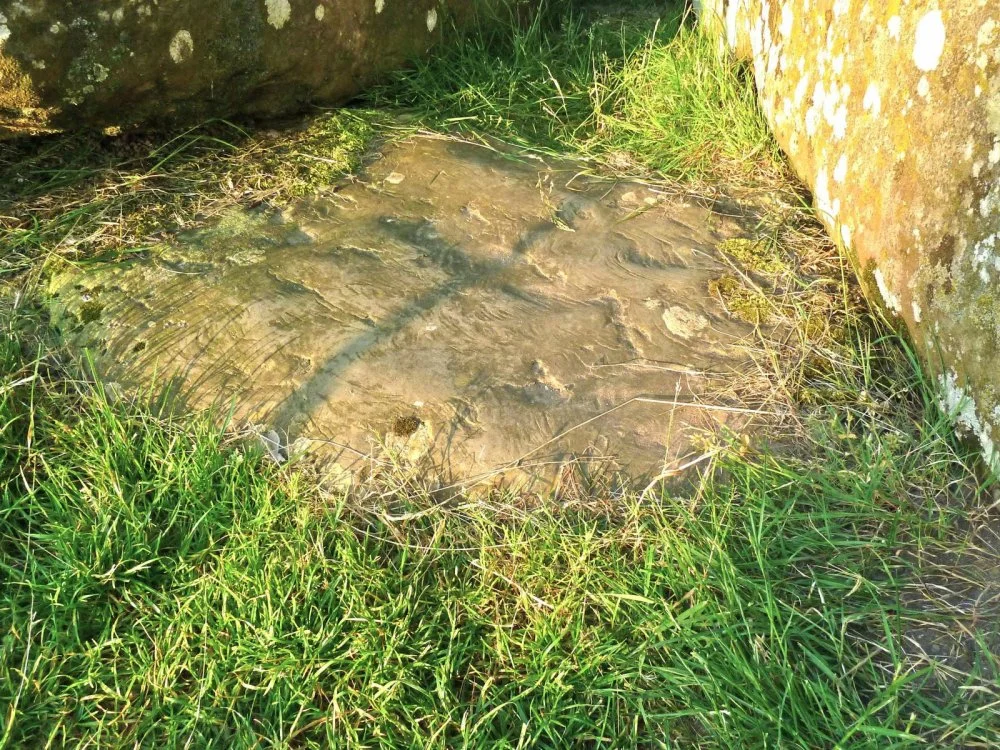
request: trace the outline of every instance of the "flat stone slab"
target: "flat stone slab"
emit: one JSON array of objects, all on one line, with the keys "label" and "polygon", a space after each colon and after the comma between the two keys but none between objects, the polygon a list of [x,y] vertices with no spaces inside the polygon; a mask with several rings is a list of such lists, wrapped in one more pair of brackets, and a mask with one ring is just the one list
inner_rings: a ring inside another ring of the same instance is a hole
[{"label": "flat stone slab", "polygon": [[275,431],[279,444],[305,437],[335,452],[341,465],[357,468],[386,453],[407,464],[435,466],[455,478],[506,476],[550,482],[567,461],[601,460],[634,474],[647,474],[693,453],[696,437],[723,424],[738,428],[746,416],[725,407],[717,394],[747,362],[742,346],[751,326],[730,317],[707,287],[728,269],[715,247],[740,231],[735,221],[699,203],[637,183],[616,183],[584,176],[581,164],[545,162],[453,140],[420,136],[386,149],[360,178],[280,212],[266,209],[235,215],[132,260],[96,265],[61,275],[53,281],[55,322],[79,344],[93,349],[102,376],[127,388],[172,382],[190,407],[232,404],[236,417]]}]

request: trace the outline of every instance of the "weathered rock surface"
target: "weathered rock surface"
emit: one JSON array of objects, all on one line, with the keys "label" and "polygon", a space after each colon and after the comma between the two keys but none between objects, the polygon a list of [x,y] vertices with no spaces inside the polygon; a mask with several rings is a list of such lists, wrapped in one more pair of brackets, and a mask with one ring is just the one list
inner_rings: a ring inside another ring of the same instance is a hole
[{"label": "weathered rock surface", "polygon": [[976,435],[989,462],[997,465],[1000,434],[1000,3],[992,0],[702,0],[702,22],[740,56],[751,60],[763,108],[779,141],[800,176],[812,189],[817,210],[833,236],[854,254],[891,314],[904,321],[944,390],[945,407],[957,412],[962,426]]},{"label": "weathered rock surface", "polygon": [[234,215],[214,228],[151,250],[147,257],[73,270],[54,279],[55,321],[78,344],[91,346],[105,379],[132,387],[175,377],[189,406],[235,403],[235,416],[283,435],[337,448],[342,466],[363,466],[386,451],[406,464],[447,466],[457,478],[506,474],[511,481],[554,479],[567,459],[608,461],[639,475],[690,455],[696,435],[724,424],[737,430],[746,418],[724,395],[748,360],[744,344],[753,327],[730,316],[708,286],[728,269],[715,250],[719,242],[741,231],[735,220],[696,202],[635,184],[601,182],[580,175],[581,164],[520,160],[484,147],[421,137],[387,151],[358,180],[285,211]]},{"label": "weathered rock surface", "polygon": [[455,24],[466,24],[498,3],[487,0],[273,0],[196,0],[93,2],[62,0],[0,0],[0,136],[43,129],[127,125],[146,122],[184,121],[237,114],[272,115],[300,108],[308,102],[336,103],[345,100],[384,73],[425,52]]}]

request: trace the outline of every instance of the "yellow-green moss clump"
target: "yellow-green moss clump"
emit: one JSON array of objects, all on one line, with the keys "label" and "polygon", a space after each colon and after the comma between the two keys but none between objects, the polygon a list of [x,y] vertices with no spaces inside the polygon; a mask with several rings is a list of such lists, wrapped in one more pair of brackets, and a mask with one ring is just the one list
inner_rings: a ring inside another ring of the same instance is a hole
[{"label": "yellow-green moss clump", "polygon": [[764,239],[733,238],[722,242],[719,246],[719,250],[738,263],[747,270],[766,275],[779,275],[789,270],[788,264],[778,244]]},{"label": "yellow-green moss clump", "polygon": [[34,90],[29,76],[24,73],[17,62],[0,53],[0,110],[4,110],[16,112],[38,106],[38,97]]},{"label": "yellow-green moss clump", "polygon": [[38,95],[30,78],[24,71],[18,62],[0,53],[0,139],[5,135],[26,135],[45,131],[48,114],[47,110],[40,108]]},{"label": "yellow-green moss clump", "polygon": [[708,287],[710,293],[719,297],[730,314],[739,319],[757,326],[765,324],[771,321],[775,310],[775,305],[767,296],[758,290],[750,289],[734,276],[728,275],[710,281]]}]

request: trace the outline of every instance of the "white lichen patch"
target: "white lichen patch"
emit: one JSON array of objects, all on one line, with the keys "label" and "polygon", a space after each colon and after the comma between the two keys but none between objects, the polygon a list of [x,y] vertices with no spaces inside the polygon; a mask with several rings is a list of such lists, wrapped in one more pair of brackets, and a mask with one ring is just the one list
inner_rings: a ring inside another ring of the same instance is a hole
[{"label": "white lichen patch", "polygon": [[928,78],[926,76],[922,76],[919,81],[917,87],[917,92],[920,97],[926,99],[930,92],[930,86]]},{"label": "white lichen patch", "polygon": [[809,79],[809,74],[805,73],[800,78],[794,90],[793,97],[794,104],[796,107],[800,107],[808,91]]},{"label": "white lichen patch", "polygon": [[875,83],[870,83],[867,88],[863,100],[863,107],[866,112],[870,112],[873,117],[878,117],[881,111],[881,100],[879,90]]},{"label": "white lichen patch", "polygon": [[846,99],[835,111],[830,123],[833,135],[836,140],[841,140],[846,136],[848,121],[848,113]]},{"label": "white lichen patch", "polygon": [[864,26],[870,27],[874,25],[874,14],[871,2],[865,2],[861,10],[859,19]]},{"label": "white lichen patch", "polygon": [[794,14],[790,3],[782,6],[781,15],[781,21],[779,27],[779,31],[782,36],[787,39],[791,36],[794,22]]},{"label": "white lichen patch", "polygon": [[375,0],[374,6],[376,14],[381,14],[385,8],[386,0]]},{"label": "white lichen patch", "polygon": [[1000,255],[998,251],[1000,247],[1000,234],[992,234],[978,241],[972,248],[972,256],[973,266],[977,270],[980,280],[986,285],[992,285],[991,272],[1000,272]]},{"label": "white lichen patch", "polygon": [[922,311],[921,307],[915,299],[911,303],[911,308],[913,316],[914,323],[920,323],[922,319]]},{"label": "white lichen patch", "polygon": [[834,181],[841,184],[845,183],[848,169],[848,160],[846,154],[843,154],[839,159],[834,170],[833,177]]},{"label": "white lichen patch", "polygon": [[817,211],[820,215],[821,220],[828,222],[832,222],[836,217],[839,212],[840,205],[839,200],[832,200],[829,190],[829,181],[827,169],[824,167],[818,171],[815,183],[814,191],[815,203]]},{"label": "white lichen patch", "polygon": [[797,155],[799,148],[799,130],[793,130],[789,138],[788,149],[789,154],[793,156]]},{"label": "white lichen patch", "polygon": [[815,108],[811,108],[806,112],[805,121],[806,132],[809,137],[815,136],[818,127],[819,119],[819,113]]},{"label": "white lichen patch", "polygon": [[811,136],[816,134],[820,113],[830,127],[834,140],[842,140],[847,133],[848,115],[847,103],[852,89],[849,84],[838,85],[835,81],[827,91],[822,80],[817,82],[814,88],[812,98],[812,105],[806,114],[805,121],[807,134]]},{"label": "white lichen patch", "polygon": [[887,26],[887,30],[890,38],[894,40],[899,40],[901,31],[901,18],[897,14],[888,19]]},{"label": "white lichen patch", "polygon": [[4,14],[0,13],[0,47],[2,47],[9,38],[11,33],[7,24],[8,20]]},{"label": "white lichen patch", "polygon": [[317,5],[314,12],[314,15],[317,21],[322,21],[325,16],[325,7],[322,5]]},{"label": "white lichen patch", "polygon": [[436,9],[432,9],[427,12],[426,19],[426,26],[428,33],[433,32],[437,25],[438,19],[438,15]]},{"label": "white lichen patch", "polygon": [[664,310],[661,317],[667,329],[674,335],[684,339],[689,339],[709,326],[709,320],[704,316],[679,306],[671,306]]},{"label": "white lichen patch", "polygon": [[17,18],[21,16],[34,16],[38,11],[40,5],[44,5],[44,3],[32,2],[29,0],[16,0],[8,3],[11,18]]},{"label": "white lichen patch", "polygon": [[915,65],[921,70],[925,72],[936,70],[944,50],[946,35],[942,14],[938,9],[927,13],[917,23],[914,46],[912,56]]},{"label": "white lichen patch", "polygon": [[194,50],[194,45],[192,36],[189,31],[181,29],[173,37],[169,45],[169,51],[171,59],[178,64],[182,63],[189,59],[192,55]]},{"label": "white lichen patch", "polygon": [[942,409],[953,418],[959,430],[969,432],[978,437],[986,463],[995,471],[1000,464],[992,435],[992,427],[988,424],[984,424],[978,415],[975,402],[970,393],[958,383],[958,376],[953,370],[937,377],[940,390],[939,403]]},{"label": "white lichen patch", "polygon": [[998,25],[995,19],[990,18],[983,23],[977,33],[977,48],[992,47],[997,38]]},{"label": "white lichen patch", "polygon": [[273,27],[280,30],[288,21],[291,15],[291,6],[289,0],[265,0],[265,4],[267,15],[267,21]]},{"label": "white lichen patch", "polygon": [[873,275],[877,286],[887,308],[892,312],[896,314],[900,313],[902,309],[902,305],[898,296],[892,292],[887,283],[881,269],[876,268]]},{"label": "white lichen patch", "polygon": [[993,186],[989,192],[980,202],[979,207],[979,211],[982,218],[987,219],[995,215],[1000,214],[1000,181]]}]

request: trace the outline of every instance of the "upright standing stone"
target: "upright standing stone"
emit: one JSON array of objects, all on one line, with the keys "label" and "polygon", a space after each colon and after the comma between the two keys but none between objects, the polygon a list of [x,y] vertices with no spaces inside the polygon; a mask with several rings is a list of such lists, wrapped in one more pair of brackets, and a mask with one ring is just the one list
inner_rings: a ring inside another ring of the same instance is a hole
[{"label": "upright standing stone", "polygon": [[701,23],[739,56],[751,61],[764,112],[794,168],[813,191],[816,208],[834,238],[855,255],[890,313],[905,322],[943,389],[945,407],[957,411],[960,424],[977,437],[989,462],[997,465],[1000,434],[1000,74],[1000,3],[990,0],[700,0]]}]

